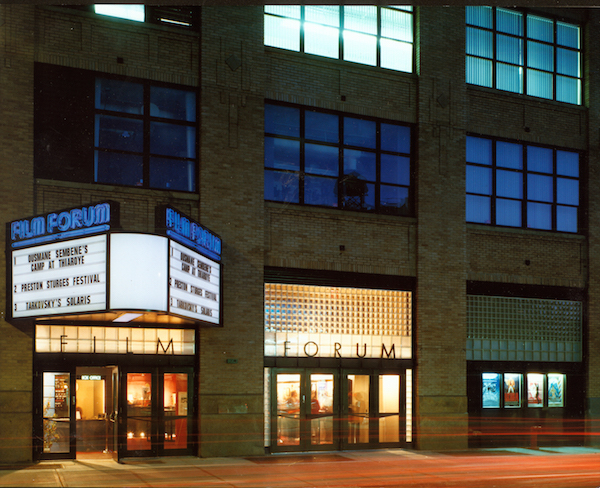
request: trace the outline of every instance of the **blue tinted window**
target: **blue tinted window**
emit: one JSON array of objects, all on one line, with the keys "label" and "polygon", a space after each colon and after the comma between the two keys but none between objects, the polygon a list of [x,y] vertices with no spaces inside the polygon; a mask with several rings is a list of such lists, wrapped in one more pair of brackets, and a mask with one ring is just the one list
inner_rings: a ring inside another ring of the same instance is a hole
[{"label": "blue tinted window", "polygon": [[195,191],[195,180],[194,182],[195,169],[193,161],[151,157],[150,160],[150,171],[149,175],[150,181],[150,187],[155,188],[170,190],[186,191],[191,192]]},{"label": "blue tinted window", "polygon": [[492,141],[489,139],[480,138],[468,136],[466,139],[466,152],[467,162],[490,165],[492,164]]},{"label": "blue tinted window", "polygon": [[527,217],[528,227],[535,229],[552,230],[552,208],[550,204],[530,203],[527,204]]},{"label": "blue tinted window", "polygon": [[578,222],[578,209],[575,207],[569,207],[557,206],[557,231],[576,233],[577,232]]},{"label": "blue tinted window", "polygon": [[488,31],[467,27],[466,36],[466,52],[469,54],[486,58],[493,58],[493,33]]},{"label": "blue tinted window", "polygon": [[394,213],[398,213],[402,215],[410,215],[410,210],[409,193],[408,188],[386,185],[382,185],[380,191],[380,198],[381,206],[385,209],[393,209],[398,211]]},{"label": "blue tinted window", "polygon": [[556,202],[560,204],[564,204],[577,206],[579,203],[579,184],[578,180],[573,179],[557,178],[557,189]]},{"label": "blue tinted window", "polygon": [[546,202],[553,202],[553,177],[534,174],[529,174],[527,181],[528,186],[527,193],[528,200],[532,200]]},{"label": "blue tinted window", "polygon": [[276,105],[265,104],[265,132],[280,135],[299,137],[300,133],[300,114],[299,109]]},{"label": "blue tinted window", "polygon": [[515,11],[498,8],[496,11],[497,30],[505,33],[519,36],[523,36],[523,14]]},{"label": "blue tinted window", "polygon": [[339,172],[339,148],[333,147],[306,143],[305,146],[305,171],[309,173],[332,176],[337,176]]},{"label": "blue tinted window", "polygon": [[521,208],[522,202],[518,200],[509,200],[498,198],[496,201],[496,221],[497,225],[505,226],[518,227],[522,227],[522,213]]},{"label": "blue tinted window", "polygon": [[498,197],[505,197],[509,198],[522,199],[523,195],[523,190],[522,173],[513,171],[498,170],[496,173],[496,193]]},{"label": "blue tinted window", "polygon": [[172,156],[186,158],[195,158],[196,151],[195,136],[195,127],[155,122],[154,122],[150,124],[150,151],[152,154]]},{"label": "blue tinted window", "polygon": [[408,154],[410,151],[410,128],[405,126],[391,125],[392,124],[381,123],[381,149],[384,151],[399,152]]},{"label": "blue tinted window", "polygon": [[194,122],[196,119],[196,97],[194,92],[162,87],[152,86],[150,92],[150,116],[159,117]]},{"label": "blue tinted window", "polygon": [[115,80],[98,78],[95,84],[95,108],[132,114],[144,114],[143,89],[143,85],[138,83],[127,82]]},{"label": "blue tinted window", "polygon": [[466,204],[466,216],[467,222],[490,224],[491,222],[491,198],[473,195],[467,195]]},{"label": "blue tinted window", "polygon": [[519,169],[523,169],[523,150],[522,145],[500,141],[496,142],[496,164],[501,167],[508,168]]},{"label": "blue tinted window", "polygon": [[96,151],[95,156],[95,181],[102,183],[143,187],[143,158],[140,156],[112,152]]},{"label": "blue tinted window", "polygon": [[563,176],[579,177],[579,153],[563,151],[557,150],[557,174]]},{"label": "blue tinted window", "polygon": [[293,173],[273,171],[265,171],[265,180],[264,185],[265,199],[275,201],[290,203],[299,203],[299,177],[297,173]]},{"label": "blue tinted window", "polygon": [[101,115],[96,116],[96,146],[101,148],[112,149],[122,151],[139,152],[143,152],[143,123],[141,120]]},{"label": "blue tinted window", "polygon": [[490,168],[475,166],[467,166],[466,185],[468,193],[474,193],[486,195],[492,195],[492,169]]},{"label": "blue tinted window", "polygon": [[408,186],[410,185],[410,160],[408,157],[394,156],[386,154],[381,154],[381,182],[390,183]]},{"label": "blue tinted window", "polygon": [[306,204],[311,205],[328,206],[333,207],[337,206],[337,180],[332,178],[328,178],[309,176],[304,177],[304,200]]},{"label": "blue tinted window", "polygon": [[335,143],[339,142],[339,117],[335,115],[323,113],[308,111],[305,114],[305,138],[326,142],[330,142]]},{"label": "blue tinted window", "polygon": [[482,27],[489,28],[493,28],[493,11],[491,7],[487,6],[466,6],[466,23]]},{"label": "blue tinted window", "polygon": [[376,148],[376,125],[374,121],[358,119],[348,117],[344,117],[344,144],[347,145],[364,147],[369,148]]},{"label": "blue tinted window", "polygon": [[533,146],[527,146],[527,154],[528,170],[543,173],[552,173],[552,160],[553,154],[552,149]]},{"label": "blue tinted window", "polygon": [[294,140],[271,138],[273,137],[265,137],[265,147],[264,151],[265,157],[265,167],[292,170],[300,170],[300,142]]},{"label": "blue tinted window", "polygon": [[344,149],[344,174],[347,175],[352,174],[364,180],[368,180],[372,181],[376,179],[376,154],[372,152]]}]

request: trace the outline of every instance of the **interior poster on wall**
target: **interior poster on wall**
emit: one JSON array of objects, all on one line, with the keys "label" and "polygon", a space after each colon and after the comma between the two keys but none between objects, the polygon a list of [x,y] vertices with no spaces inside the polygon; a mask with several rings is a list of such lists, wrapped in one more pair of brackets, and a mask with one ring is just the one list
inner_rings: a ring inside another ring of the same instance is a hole
[{"label": "interior poster on wall", "polygon": [[564,407],[564,374],[548,374],[548,407]]},{"label": "interior poster on wall", "polygon": [[516,408],[520,407],[521,401],[521,375],[518,373],[505,373],[504,378],[504,404],[505,408]]},{"label": "interior poster on wall", "polygon": [[500,393],[501,389],[500,385],[501,375],[497,373],[482,373],[482,408],[500,408]]},{"label": "interior poster on wall", "polygon": [[531,373],[527,375],[528,390],[528,397],[527,401],[529,407],[543,407],[544,399],[543,400],[544,392],[543,386],[544,375]]}]

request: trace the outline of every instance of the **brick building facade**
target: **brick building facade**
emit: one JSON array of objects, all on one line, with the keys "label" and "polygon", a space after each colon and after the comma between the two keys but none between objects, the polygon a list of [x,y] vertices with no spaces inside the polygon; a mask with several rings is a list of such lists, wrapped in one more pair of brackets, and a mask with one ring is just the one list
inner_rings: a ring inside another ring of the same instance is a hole
[{"label": "brick building facade", "polygon": [[[600,291],[596,234],[600,233],[597,160],[598,130],[598,14],[592,9],[490,10],[471,12],[462,7],[373,8],[371,12],[334,11],[339,20],[324,20],[325,12],[266,10],[260,7],[145,8],[145,22],[99,15],[90,8],[0,4],[1,201],[2,235],[7,244],[0,288],[0,461],[9,463],[75,455],[83,450],[83,421],[106,423],[105,449],[123,456],[186,453],[201,456],[257,455],[266,452],[400,446],[427,450],[527,443],[532,428],[540,428],[546,442],[592,443],[600,414],[599,312],[594,304]],[[150,316],[126,324],[133,330],[165,328],[195,330],[194,355],[167,359],[162,354],[82,354],[43,346],[42,328],[63,327],[57,337],[95,326],[107,335],[116,325],[100,313],[14,319],[10,222],[110,200],[119,207],[119,232],[156,235],[155,209],[168,204],[222,238],[222,327]],[[373,16],[375,43],[409,54],[403,65],[387,67],[386,51],[377,49],[376,61],[352,61],[351,29],[366,37],[370,28],[352,27],[353,16]],[[464,79],[473,59],[489,66],[495,81],[506,66],[528,77],[519,90]],[[314,23],[337,31],[339,54],[312,55],[310,15],[324,16]],[[87,418],[78,396],[91,376],[103,379],[104,403]],[[147,383],[147,415],[133,412],[137,374]],[[529,56],[525,61],[506,59],[498,46],[507,39]],[[298,48],[273,45],[292,39],[273,25],[292,30],[303,24]],[[367,190],[351,193],[351,168],[368,160],[372,166],[355,174]],[[47,439],[61,418],[68,427],[66,444]],[[555,80],[549,97],[535,92],[537,75]],[[188,441],[177,442],[168,417],[172,407]],[[59,415],[56,392],[61,381],[72,405]],[[552,68],[536,68],[535,49],[550,51]],[[522,155],[521,167],[502,162],[504,146]],[[513,31],[502,23],[502,17],[516,12],[524,29]],[[551,154],[551,170],[537,170],[536,152]],[[561,101],[560,82],[575,86],[575,100]],[[551,41],[536,32],[534,23],[551,24]],[[167,399],[170,380],[187,382]],[[472,39],[494,38],[489,53]],[[572,74],[563,58],[577,58],[578,73]],[[288,408],[292,389],[301,395],[296,409]],[[145,434],[132,426],[136,418],[153,430]],[[503,178],[523,184],[515,195]],[[577,31],[575,44],[563,40],[564,32]],[[481,144],[490,146],[490,161],[482,157]],[[148,445],[127,440],[141,434]],[[185,98],[181,113],[171,108]],[[49,389],[53,411],[46,410]],[[402,19],[386,26],[386,17]]]}]

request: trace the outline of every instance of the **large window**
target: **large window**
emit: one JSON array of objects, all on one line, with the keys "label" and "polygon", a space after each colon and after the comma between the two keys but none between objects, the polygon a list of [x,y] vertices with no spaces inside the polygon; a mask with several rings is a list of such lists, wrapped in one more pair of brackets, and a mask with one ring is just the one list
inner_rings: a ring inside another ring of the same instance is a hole
[{"label": "large window", "polygon": [[264,44],[269,46],[367,65],[407,72],[413,72],[413,24],[412,7],[406,6],[385,7],[367,6],[311,6],[289,5],[266,5],[265,10]]},{"label": "large window", "polygon": [[467,83],[574,104],[581,104],[582,77],[581,54],[581,38],[580,27],[575,24],[505,8],[481,6],[466,6],[466,79]]},{"label": "large window", "polygon": [[467,136],[466,199],[466,222],[577,233],[579,228],[578,224],[580,199],[579,179],[580,167],[580,156],[578,152],[480,137]]},{"label": "large window", "polygon": [[194,89],[139,80],[108,77],[97,73],[39,64],[36,68],[36,98],[35,111],[36,153],[35,157],[36,177],[71,181],[120,185],[191,192],[196,190],[197,151],[196,146],[196,93]]},{"label": "large window", "polygon": [[188,30],[199,30],[199,22],[198,17],[199,7],[183,6],[154,6],[139,4],[120,4],[115,3],[111,4],[72,5],[67,7],[90,12],[104,16],[132,21],[179,27]]},{"label": "large window", "polygon": [[299,107],[266,103],[265,108],[265,200],[403,215],[412,215],[411,172],[411,127],[390,122],[346,116]]}]

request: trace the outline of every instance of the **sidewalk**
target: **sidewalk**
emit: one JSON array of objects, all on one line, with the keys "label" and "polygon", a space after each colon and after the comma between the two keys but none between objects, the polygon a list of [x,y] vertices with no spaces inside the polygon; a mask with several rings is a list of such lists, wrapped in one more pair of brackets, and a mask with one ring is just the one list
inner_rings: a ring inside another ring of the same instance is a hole
[{"label": "sidewalk", "polygon": [[[0,487],[166,487],[183,486],[206,487],[337,487],[413,486],[520,486],[517,481],[536,477],[545,483],[528,486],[571,486],[600,487],[600,449],[577,447],[563,447],[552,449],[482,449],[469,451],[437,453],[396,449],[385,450],[290,454],[242,458],[203,458],[190,457],[130,458],[119,464],[112,460],[97,459],[48,461],[20,468],[5,466],[0,468]],[[557,485],[550,482],[562,479],[549,470],[556,466],[565,471],[565,463],[569,471],[561,475],[575,484],[582,475],[582,484]],[[510,471],[510,483],[491,484],[489,480],[503,478]],[[525,470],[521,476],[514,468],[519,466]],[[577,472],[569,466],[577,466]]]}]

